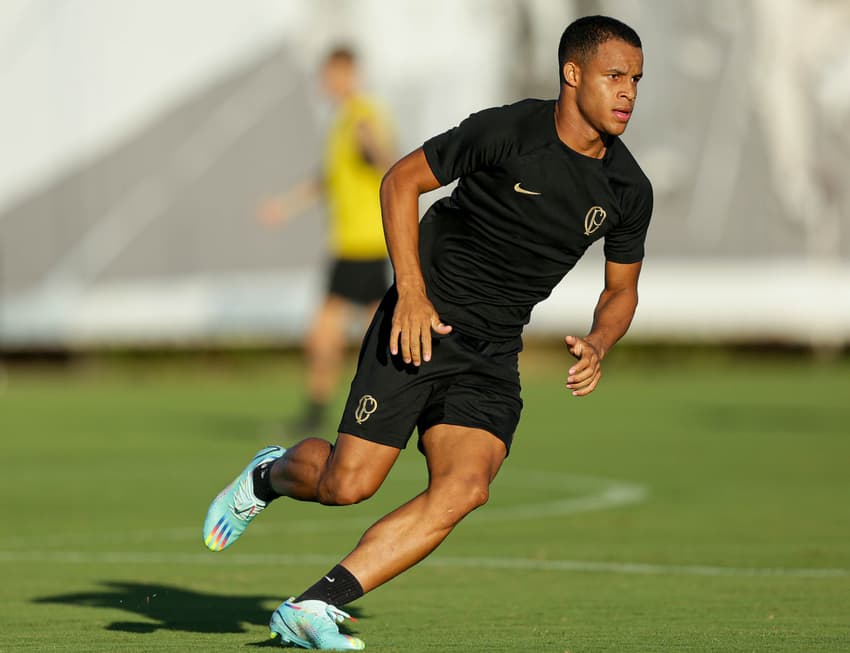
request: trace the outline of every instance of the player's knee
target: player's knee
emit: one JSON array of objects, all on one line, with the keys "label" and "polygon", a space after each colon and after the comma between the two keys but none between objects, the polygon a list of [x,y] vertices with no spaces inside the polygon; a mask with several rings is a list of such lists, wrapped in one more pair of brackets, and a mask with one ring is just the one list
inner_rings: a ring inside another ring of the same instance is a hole
[{"label": "player's knee", "polygon": [[352,505],[363,501],[371,497],[377,489],[370,484],[350,476],[326,475],[320,481],[318,488],[318,499],[321,504],[336,506]]},{"label": "player's knee", "polygon": [[486,504],[489,499],[489,484],[485,482],[474,483],[467,486],[463,500],[463,506],[466,510],[466,514]]},{"label": "player's knee", "polygon": [[451,522],[456,523],[472,511],[486,504],[489,498],[489,483],[483,480],[464,479],[446,484],[437,490],[442,514]]}]

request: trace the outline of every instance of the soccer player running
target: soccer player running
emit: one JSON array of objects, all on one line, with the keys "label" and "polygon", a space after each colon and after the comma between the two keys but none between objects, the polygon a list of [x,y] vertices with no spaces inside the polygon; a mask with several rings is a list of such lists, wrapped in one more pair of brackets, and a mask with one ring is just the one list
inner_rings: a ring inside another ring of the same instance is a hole
[{"label": "soccer player running", "polygon": [[340,46],[330,51],[322,67],[321,78],[323,91],[337,109],[326,139],[322,176],[300,182],[280,196],[268,199],[260,206],[259,217],[265,225],[274,226],[287,222],[316,204],[324,194],[328,202],[330,218],[330,246],[332,257],[327,294],[309,330],[305,345],[307,356],[307,402],[295,424],[300,433],[315,433],[323,423],[327,405],[336,389],[352,313],[359,308],[370,318],[389,285],[389,264],[382,226],[379,190],[382,176],[393,162],[393,139],[389,123],[380,107],[361,90],[356,55],[350,48]]},{"label": "soccer player running", "polygon": [[[603,358],[628,329],[637,305],[637,284],[652,207],[652,186],[620,139],[632,114],[643,67],[642,43],[633,29],[612,18],[593,15],[569,24],[559,43],[560,91],[557,101],[530,100],[473,114],[457,127],[435,137],[393,165],[380,186],[384,226],[396,280],[384,298],[365,337],[335,444],[308,437],[286,451],[273,445],[260,451],[240,474],[211,504],[204,527],[204,543],[215,552],[236,541],[253,517],[279,496],[331,505],[354,504],[375,494],[416,427],[430,476],[425,490],[369,528],[351,552],[321,579],[298,596],[283,602],[271,616],[271,632],[285,642],[313,649],[362,649],[364,642],[337,629],[347,615],[340,608],[393,578],[428,556],[466,515],[487,501],[489,487],[509,451],[522,406],[517,362],[522,330],[534,305],[545,298],[594,241],[604,238],[605,267],[604,288],[595,309],[591,330],[585,337],[566,336],[567,349],[575,358],[565,384],[574,396],[586,396],[598,386]],[[454,194],[435,203],[418,224],[418,196],[460,178]]]}]

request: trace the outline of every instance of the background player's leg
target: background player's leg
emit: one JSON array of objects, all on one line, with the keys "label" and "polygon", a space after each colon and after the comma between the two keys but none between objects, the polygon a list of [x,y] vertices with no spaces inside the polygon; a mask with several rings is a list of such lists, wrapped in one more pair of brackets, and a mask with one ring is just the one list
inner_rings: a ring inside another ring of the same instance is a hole
[{"label": "background player's leg", "polygon": [[339,380],[341,365],[345,347],[348,318],[352,307],[349,301],[337,295],[330,294],[326,298],[311,326],[305,344],[307,363],[307,381],[308,397],[304,415],[297,425],[300,430],[308,432],[316,431],[321,428],[326,406],[333,396]]},{"label": "background player's leg", "polygon": [[449,425],[438,425],[429,429],[422,438],[429,471],[429,484],[425,491],[372,526],[363,536],[357,546],[340,564],[359,581],[364,592],[368,592],[414,565],[431,553],[467,514],[487,501],[489,494],[489,486],[500,468],[506,454],[504,443],[485,430]]},{"label": "background player's leg", "polygon": [[370,497],[380,486],[400,453],[400,449],[341,433],[333,447],[328,441],[318,438],[308,438],[289,448],[283,456],[275,461],[270,469],[269,482],[275,493],[302,501],[315,501],[330,505],[349,505]]}]

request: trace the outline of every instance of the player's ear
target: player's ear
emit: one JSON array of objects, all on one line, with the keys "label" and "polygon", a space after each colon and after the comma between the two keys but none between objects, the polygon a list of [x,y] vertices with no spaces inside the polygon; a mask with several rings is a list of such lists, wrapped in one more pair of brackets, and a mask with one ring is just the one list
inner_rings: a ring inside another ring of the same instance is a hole
[{"label": "player's ear", "polygon": [[563,67],[563,77],[567,86],[576,87],[580,80],[581,73],[580,69],[576,63],[571,61],[566,61]]}]

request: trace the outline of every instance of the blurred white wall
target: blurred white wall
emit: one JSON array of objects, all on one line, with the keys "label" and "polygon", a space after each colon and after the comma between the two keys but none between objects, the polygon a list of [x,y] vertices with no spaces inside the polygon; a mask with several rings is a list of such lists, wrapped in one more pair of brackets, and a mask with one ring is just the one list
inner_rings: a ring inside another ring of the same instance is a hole
[{"label": "blurred white wall", "polygon": [[47,180],[120,143],[162,112],[283,42],[306,76],[314,72],[325,51],[337,42],[351,43],[361,52],[368,85],[394,109],[404,147],[415,147],[427,136],[464,117],[475,108],[504,102],[505,84],[498,63],[507,57],[499,45],[508,0],[468,0],[464,2],[422,2],[418,0],[271,0],[208,2],[200,0],[117,2],[110,0],[7,0],[0,7],[0,65],[4,88],[0,140],[6,165],[0,166],[0,211]]},{"label": "blurred white wall", "polygon": [[[253,338],[298,339],[321,293],[324,253],[320,212],[277,234],[263,233],[252,220],[257,200],[317,168],[325,109],[316,91],[315,73],[324,51],[338,42],[353,44],[361,53],[367,84],[392,111],[405,152],[479,108],[557,93],[555,51],[562,28],[580,13],[607,12],[632,24],[644,38],[646,73],[635,118],[625,139],[655,184],[656,204],[639,309],[631,337],[765,339],[840,344],[850,342],[850,142],[850,4],[843,0],[713,0],[298,0],[113,2],[109,0],[7,0],[0,5],[0,71],[3,81],[3,111],[0,117],[0,347]],[[544,334],[585,327],[602,280],[598,247],[536,312],[531,327]]]},{"label": "blurred white wall", "polygon": [[268,1],[207,3],[200,0],[125,2],[105,0],[9,0],[0,5],[0,61],[4,90],[0,136],[6,165],[0,166],[0,208],[8,205],[40,183],[118,144],[169,105],[177,103],[260,52],[277,44],[288,26],[295,25],[306,7],[305,3]]}]

